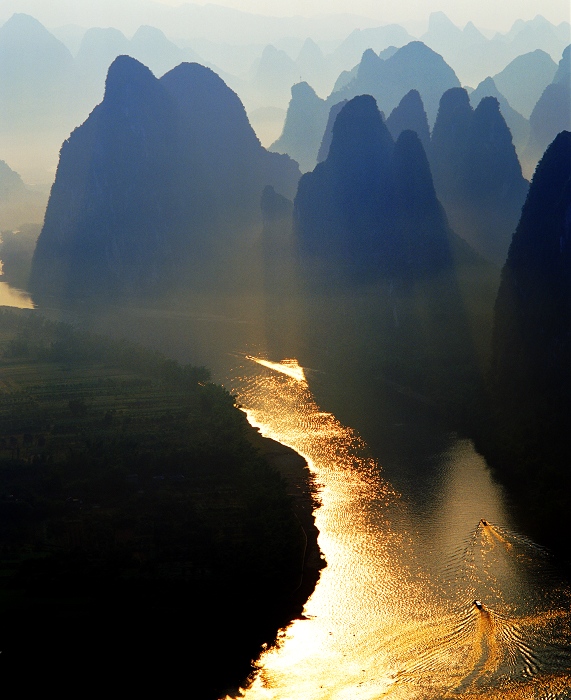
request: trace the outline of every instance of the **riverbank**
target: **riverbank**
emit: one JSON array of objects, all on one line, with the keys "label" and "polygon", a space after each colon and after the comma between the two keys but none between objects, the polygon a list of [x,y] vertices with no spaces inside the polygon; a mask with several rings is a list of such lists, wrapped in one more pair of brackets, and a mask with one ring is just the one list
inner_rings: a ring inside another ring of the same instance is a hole
[{"label": "riverbank", "polygon": [[53,324],[33,312],[2,310],[0,328],[1,390],[0,395],[0,535],[0,661],[21,672],[29,662],[55,669],[61,661],[90,675],[97,666],[100,679],[131,678],[147,687],[163,688],[165,675],[189,682],[194,698],[213,700],[244,684],[261,650],[274,642],[278,630],[300,615],[322,568],[313,518],[314,503],[307,464],[296,452],[261,437],[225,389],[209,382],[205,368],[184,366],[141,347],[81,333],[64,324]]},{"label": "riverbank", "polygon": [[318,543],[319,531],[316,526],[314,512],[319,505],[314,478],[305,459],[292,449],[272,439],[263,437],[258,429],[253,429],[250,440],[271,466],[279,472],[286,482],[288,495],[294,500],[294,511],[302,529],[306,540],[306,545],[301,565],[299,585],[291,594],[290,608],[287,612],[289,622],[302,616],[304,605],[313,592],[320,576],[320,572],[326,565]]}]

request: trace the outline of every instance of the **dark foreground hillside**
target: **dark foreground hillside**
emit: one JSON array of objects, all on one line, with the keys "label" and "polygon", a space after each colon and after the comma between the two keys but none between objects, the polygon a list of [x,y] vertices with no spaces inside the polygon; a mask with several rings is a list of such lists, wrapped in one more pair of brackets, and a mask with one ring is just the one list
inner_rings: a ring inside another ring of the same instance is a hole
[{"label": "dark foreground hillside", "polygon": [[493,397],[493,424],[483,448],[500,477],[516,495],[521,508],[533,522],[538,539],[556,547],[564,556],[571,568],[571,550],[568,526],[571,488],[569,427],[571,423],[571,132],[563,131],[552,142],[537,167],[503,270],[495,308],[490,384]]},{"label": "dark foreground hillside", "polygon": [[[130,687],[163,688],[183,681],[192,698],[216,698],[244,680],[262,644],[271,642],[280,626],[297,614],[314,585],[321,565],[317,550],[310,491],[304,482],[305,466],[300,457],[258,436],[225,390],[209,382],[206,369],[185,366],[134,345],[84,335],[63,324],[49,322],[32,312],[0,309],[0,662],[19,674],[32,666],[42,671],[36,682],[45,683],[45,672],[80,671],[85,679],[128,682]],[[270,464],[271,460],[288,471],[289,483]],[[295,502],[290,492],[302,493]]]}]

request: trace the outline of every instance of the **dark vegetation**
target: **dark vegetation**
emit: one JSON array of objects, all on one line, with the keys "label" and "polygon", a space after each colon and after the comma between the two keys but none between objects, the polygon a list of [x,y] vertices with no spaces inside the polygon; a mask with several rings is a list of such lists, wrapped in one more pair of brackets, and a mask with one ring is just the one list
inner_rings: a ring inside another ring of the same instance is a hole
[{"label": "dark vegetation", "polygon": [[93,669],[98,658],[98,677],[110,679],[117,670],[123,679],[130,668],[145,673],[131,679],[135,687],[142,682],[161,685],[186,678],[193,698],[215,698],[244,680],[262,644],[271,642],[279,626],[299,612],[320,567],[316,564],[311,582],[303,577],[306,536],[313,524],[309,502],[303,530],[283,478],[253,445],[257,438],[230,394],[210,382],[207,369],[180,364],[133,344],[88,335],[30,312],[0,310],[0,647],[3,661],[15,669],[59,662]]}]

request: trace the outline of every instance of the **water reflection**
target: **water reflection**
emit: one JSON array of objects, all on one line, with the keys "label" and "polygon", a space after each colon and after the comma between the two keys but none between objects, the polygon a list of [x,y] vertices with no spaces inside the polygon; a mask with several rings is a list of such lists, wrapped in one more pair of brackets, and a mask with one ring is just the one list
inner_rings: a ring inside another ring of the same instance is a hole
[{"label": "water reflection", "polygon": [[316,405],[302,371],[293,360],[277,363],[249,356],[228,383],[252,422],[262,433],[296,449],[307,459],[318,484],[321,504],[316,514],[320,545],[328,564],[305,610],[305,617],[281,632],[276,646],[263,653],[250,686],[242,692],[248,700],[339,700],[477,698],[567,698],[571,684],[571,623],[569,590],[558,582],[546,553],[510,528],[497,487],[491,482],[483,462],[469,442],[451,439],[449,449],[439,456],[439,498],[405,497],[395,491],[359,436]]},{"label": "water reflection", "polygon": [[7,282],[0,282],[0,306],[7,306],[21,308],[34,308],[34,305],[29,295],[25,292],[12,287]]}]

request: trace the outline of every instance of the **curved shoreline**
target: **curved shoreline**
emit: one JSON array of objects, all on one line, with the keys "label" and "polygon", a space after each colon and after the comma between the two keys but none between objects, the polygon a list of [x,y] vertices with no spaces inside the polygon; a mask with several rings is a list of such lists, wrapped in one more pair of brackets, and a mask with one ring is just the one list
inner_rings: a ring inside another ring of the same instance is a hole
[{"label": "curved shoreline", "polygon": [[320,577],[320,573],[326,564],[318,543],[319,531],[315,523],[314,511],[319,505],[314,484],[314,479],[304,458],[292,449],[270,438],[263,437],[257,428],[252,427],[251,440],[272,467],[280,473],[286,482],[288,495],[292,497],[294,504],[294,511],[306,538],[306,542],[299,586],[292,592],[287,613],[288,623],[303,616],[303,607],[312,594]]}]

